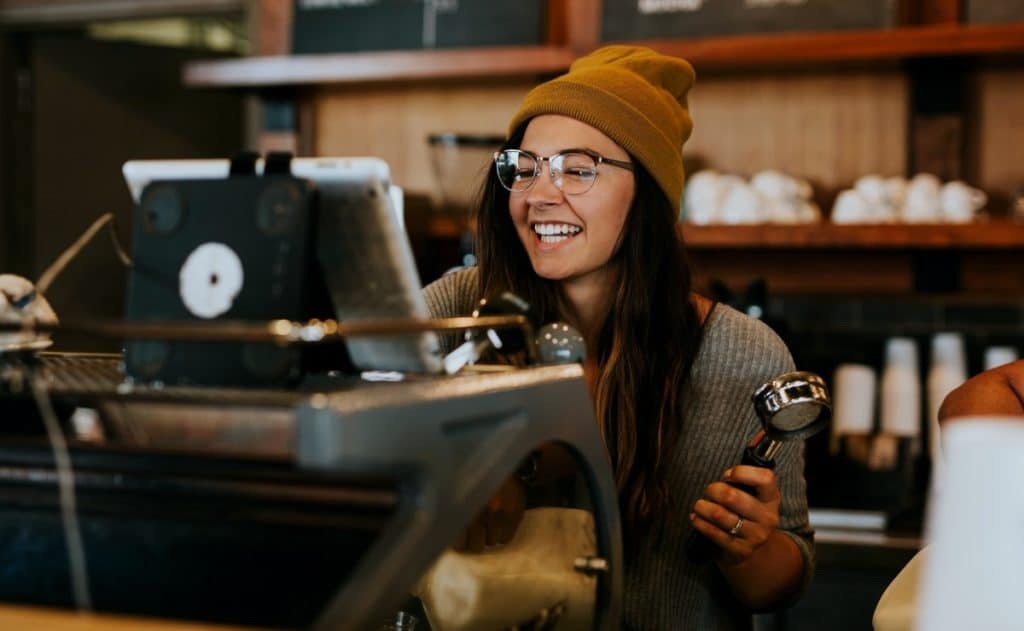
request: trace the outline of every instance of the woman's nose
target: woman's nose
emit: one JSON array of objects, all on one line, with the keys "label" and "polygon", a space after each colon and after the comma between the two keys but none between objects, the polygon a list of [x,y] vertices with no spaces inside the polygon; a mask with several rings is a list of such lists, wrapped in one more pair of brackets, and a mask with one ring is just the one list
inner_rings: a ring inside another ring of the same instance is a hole
[{"label": "woman's nose", "polygon": [[563,193],[555,184],[555,179],[550,169],[550,164],[541,163],[540,169],[534,186],[529,189],[527,198],[527,202],[531,205],[548,205],[561,202],[563,198]]}]

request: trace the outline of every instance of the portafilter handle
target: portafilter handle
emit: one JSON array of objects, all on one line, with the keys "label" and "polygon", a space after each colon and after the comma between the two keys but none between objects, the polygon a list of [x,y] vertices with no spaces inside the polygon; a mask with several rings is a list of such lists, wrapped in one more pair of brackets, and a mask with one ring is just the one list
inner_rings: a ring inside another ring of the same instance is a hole
[{"label": "portafilter handle", "polygon": [[[784,442],[806,439],[825,428],[831,417],[831,400],[824,380],[816,374],[803,371],[793,371],[781,375],[757,388],[751,398],[756,413],[762,423],[764,433],[757,442],[745,448],[741,464],[771,469],[776,467],[775,457]],[[687,554],[691,561],[704,562],[711,558],[715,545],[699,532],[693,530],[687,542]],[[732,486],[752,495],[756,495],[755,489],[743,484],[728,482]]]}]

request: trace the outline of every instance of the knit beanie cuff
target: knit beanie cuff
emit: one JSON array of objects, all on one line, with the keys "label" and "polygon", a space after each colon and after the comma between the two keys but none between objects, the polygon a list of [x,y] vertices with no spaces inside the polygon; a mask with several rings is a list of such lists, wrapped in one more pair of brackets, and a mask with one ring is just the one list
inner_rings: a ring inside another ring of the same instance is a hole
[{"label": "knit beanie cuff", "polygon": [[[552,114],[568,116],[598,129],[622,147],[647,169],[673,205],[681,201],[684,176],[682,164],[682,146],[692,128],[684,100],[633,71],[608,65],[580,68],[536,87],[528,95],[510,123],[509,132],[510,137],[521,124],[539,115]],[[692,84],[692,68],[686,82]],[[679,64],[686,64],[680,60],[673,60]]]}]

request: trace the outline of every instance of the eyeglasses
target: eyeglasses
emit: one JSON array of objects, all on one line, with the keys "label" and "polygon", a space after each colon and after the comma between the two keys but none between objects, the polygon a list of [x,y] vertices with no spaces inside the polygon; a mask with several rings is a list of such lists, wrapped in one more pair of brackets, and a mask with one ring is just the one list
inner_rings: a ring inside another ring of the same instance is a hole
[{"label": "eyeglasses", "polygon": [[536,183],[541,173],[541,163],[547,161],[549,166],[549,173],[555,186],[567,195],[577,195],[585,193],[591,189],[597,178],[599,165],[604,163],[631,171],[634,166],[629,162],[607,158],[587,149],[571,149],[546,157],[540,157],[530,152],[520,149],[507,149],[494,154],[494,160],[498,178],[503,187],[512,192],[519,193],[527,191]]}]

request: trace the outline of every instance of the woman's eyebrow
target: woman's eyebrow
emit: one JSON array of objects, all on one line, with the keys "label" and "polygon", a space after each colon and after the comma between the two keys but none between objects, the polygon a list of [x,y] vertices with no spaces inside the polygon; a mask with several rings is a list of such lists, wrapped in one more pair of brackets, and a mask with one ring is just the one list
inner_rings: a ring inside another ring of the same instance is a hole
[{"label": "woman's eyebrow", "polygon": [[591,148],[587,147],[574,146],[572,147],[561,149],[553,153],[544,155],[540,152],[528,149],[524,146],[519,149],[540,157],[548,157],[548,156],[574,152],[581,153],[592,153],[600,155],[602,154],[600,152]]},{"label": "woman's eyebrow", "polygon": [[577,152],[588,153],[593,153],[597,154],[601,153],[591,148],[583,147],[574,147],[570,148],[564,149],[559,153]]}]

